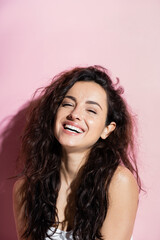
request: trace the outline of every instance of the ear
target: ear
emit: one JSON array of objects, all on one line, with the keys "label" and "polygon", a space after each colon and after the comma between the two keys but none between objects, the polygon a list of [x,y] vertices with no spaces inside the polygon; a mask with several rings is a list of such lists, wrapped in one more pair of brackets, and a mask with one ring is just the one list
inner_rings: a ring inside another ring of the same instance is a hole
[{"label": "ear", "polygon": [[106,139],[110,134],[111,132],[115,130],[116,126],[116,123],[115,122],[111,122],[109,125],[105,126],[105,127],[101,135],[102,140],[103,139]]}]

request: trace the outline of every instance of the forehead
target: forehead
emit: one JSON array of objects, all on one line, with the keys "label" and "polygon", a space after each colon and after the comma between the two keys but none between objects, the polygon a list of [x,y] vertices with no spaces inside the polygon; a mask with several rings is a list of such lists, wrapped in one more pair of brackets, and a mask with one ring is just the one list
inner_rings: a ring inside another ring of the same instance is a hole
[{"label": "forehead", "polygon": [[102,103],[106,103],[107,99],[107,95],[104,89],[98,84],[93,81],[94,82],[90,81],[91,82],[78,81],[80,82],[76,82],[69,90],[66,95],[72,95],[77,99],[85,100],[89,100],[98,101]]}]

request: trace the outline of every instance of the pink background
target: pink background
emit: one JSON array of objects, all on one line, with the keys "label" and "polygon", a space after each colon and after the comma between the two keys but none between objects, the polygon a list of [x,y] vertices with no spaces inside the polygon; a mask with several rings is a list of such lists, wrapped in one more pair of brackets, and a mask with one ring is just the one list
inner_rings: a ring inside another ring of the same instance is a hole
[{"label": "pink background", "polygon": [[0,94],[1,147],[0,152],[0,219],[0,239],[7,240],[16,240],[15,229],[12,210],[12,189],[13,181],[5,179],[14,174],[15,161],[19,145],[19,137],[24,121],[25,104],[30,100],[33,93],[38,87],[45,86],[56,73],[77,65],[89,65],[98,64],[109,68],[120,80],[125,89],[125,95],[134,113],[138,114],[139,139],[139,153],[138,158],[140,173],[146,193],[141,193],[139,208],[136,220],[133,236],[135,240],[160,240],[160,175],[159,171],[160,167],[159,139],[160,133],[159,91],[160,85],[159,79],[160,73],[160,0],[136,0],[132,1],[124,0],[83,0],[79,1],[71,0],[64,1],[40,0],[29,1],[17,0],[0,0],[0,79],[1,83]]}]

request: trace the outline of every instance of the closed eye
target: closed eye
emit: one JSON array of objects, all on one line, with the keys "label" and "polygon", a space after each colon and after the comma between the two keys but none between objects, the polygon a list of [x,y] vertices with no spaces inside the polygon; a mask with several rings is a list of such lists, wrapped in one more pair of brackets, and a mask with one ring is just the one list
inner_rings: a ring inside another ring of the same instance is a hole
[{"label": "closed eye", "polygon": [[88,112],[90,112],[94,114],[97,114],[97,112],[93,110],[89,109]]},{"label": "closed eye", "polygon": [[70,103],[62,103],[62,105],[63,107],[68,106],[74,106]]}]

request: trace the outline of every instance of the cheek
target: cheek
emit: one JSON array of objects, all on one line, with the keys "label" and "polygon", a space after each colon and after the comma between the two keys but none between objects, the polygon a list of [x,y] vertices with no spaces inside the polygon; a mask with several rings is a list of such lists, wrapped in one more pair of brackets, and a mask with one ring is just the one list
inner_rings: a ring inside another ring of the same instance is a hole
[{"label": "cheek", "polygon": [[97,123],[96,119],[90,118],[89,118],[87,122],[88,126],[90,129],[91,130],[93,131],[95,128],[97,124]]},{"label": "cheek", "polygon": [[60,107],[57,112],[56,117],[57,121],[63,120],[61,119],[64,118],[68,115],[70,114],[70,110],[71,109],[67,108]]},{"label": "cheek", "polygon": [[103,127],[105,124],[105,120],[102,118],[90,118],[89,120],[88,118],[88,123],[90,127],[103,128]]},{"label": "cheek", "polygon": [[54,135],[58,135],[57,134],[59,127],[59,113],[58,111],[55,117],[54,126],[53,127]]},{"label": "cheek", "polygon": [[105,119],[101,118],[102,119],[90,119],[88,122],[89,128],[90,126],[91,134],[95,136],[97,135],[100,136],[105,126]]},{"label": "cheek", "polygon": [[63,113],[62,109],[60,108],[59,108],[55,117],[55,126],[57,126],[60,122],[64,114]]},{"label": "cheek", "polygon": [[62,121],[66,118],[67,114],[66,110],[60,107],[57,112],[56,116],[55,117],[54,130],[54,134],[57,135],[60,133],[61,125]]},{"label": "cheek", "polygon": [[57,127],[56,118],[53,126],[54,137],[55,136],[56,138],[57,132]]}]

